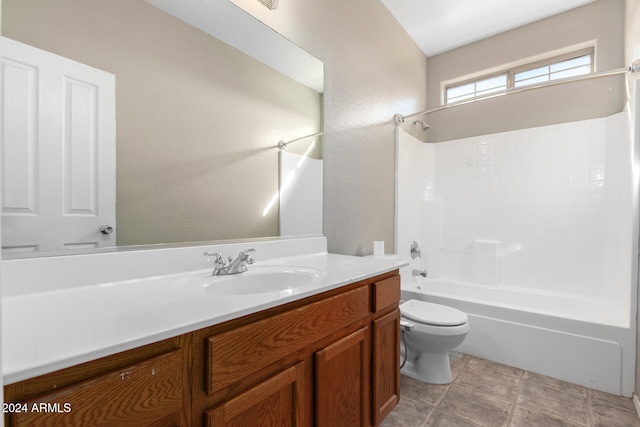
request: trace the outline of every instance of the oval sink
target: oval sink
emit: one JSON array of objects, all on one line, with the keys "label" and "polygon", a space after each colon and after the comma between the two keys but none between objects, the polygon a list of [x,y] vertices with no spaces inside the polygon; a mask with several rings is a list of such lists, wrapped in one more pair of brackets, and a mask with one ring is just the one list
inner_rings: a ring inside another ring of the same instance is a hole
[{"label": "oval sink", "polygon": [[176,283],[176,286],[208,294],[223,295],[244,295],[276,292],[292,294],[299,288],[318,283],[326,274],[324,271],[312,268],[293,266],[259,266],[250,268],[247,272],[231,275],[213,276],[209,273],[183,279]]}]

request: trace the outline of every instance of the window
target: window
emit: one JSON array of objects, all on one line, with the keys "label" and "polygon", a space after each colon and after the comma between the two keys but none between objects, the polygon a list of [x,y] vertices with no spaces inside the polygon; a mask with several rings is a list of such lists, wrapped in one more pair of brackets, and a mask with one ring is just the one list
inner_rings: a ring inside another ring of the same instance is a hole
[{"label": "window", "polygon": [[503,92],[507,89],[508,77],[508,73],[502,73],[504,74],[484,78],[470,82],[455,86],[448,87],[446,92],[447,98],[447,104],[474,99],[492,94],[494,93]]},{"label": "window", "polygon": [[594,51],[592,47],[575,52],[554,57],[506,70],[499,73],[480,77],[476,79],[453,84],[445,86],[445,104],[451,104],[478,99],[491,95],[501,94],[510,89],[524,87],[536,84],[541,84],[555,80],[579,76],[592,73],[594,69],[593,64]]}]

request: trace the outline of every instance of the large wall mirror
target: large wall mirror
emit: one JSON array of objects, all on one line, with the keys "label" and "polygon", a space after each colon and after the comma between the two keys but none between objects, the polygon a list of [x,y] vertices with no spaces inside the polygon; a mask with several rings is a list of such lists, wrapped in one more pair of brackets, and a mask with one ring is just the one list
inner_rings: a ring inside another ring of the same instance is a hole
[{"label": "large wall mirror", "polygon": [[[10,57],[3,47],[2,78],[5,96],[12,96],[19,101],[5,101],[2,116],[6,130],[3,135],[3,185],[2,228],[3,258],[99,251],[141,245],[246,239],[321,233],[322,213],[322,184],[323,64],[227,0],[214,1],[136,0],[2,0],[2,42],[17,42],[18,56],[22,45],[39,50],[34,63]],[[37,86],[52,68],[63,86],[51,90]],[[75,76],[59,69],[58,58],[88,69]],[[62,217],[61,222],[41,217],[47,206]],[[113,200],[104,208],[102,198],[111,191]],[[69,229],[81,235],[70,240],[63,236]],[[296,200],[282,207],[287,191]],[[94,76],[104,77],[106,87],[92,81]],[[111,211],[113,219],[92,218]],[[55,120],[61,122],[46,129],[38,127]],[[280,141],[290,142],[282,152],[277,146]],[[113,98],[112,108],[99,98]],[[105,190],[97,184],[101,179],[107,182]],[[17,105],[16,111],[9,111],[7,104]],[[110,140],[114,147],[111,154],[107,151]]]}]

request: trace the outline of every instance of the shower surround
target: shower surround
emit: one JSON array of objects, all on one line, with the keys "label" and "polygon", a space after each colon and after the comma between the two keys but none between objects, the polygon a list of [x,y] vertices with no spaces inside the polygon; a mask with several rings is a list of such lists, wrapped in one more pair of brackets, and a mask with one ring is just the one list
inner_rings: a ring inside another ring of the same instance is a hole
[{"label": "shower surround", "polygon": [[[396,248],[401,257],[412,263],[402,271],[404,298],[418,298],[454,306],[470,314],[471,331],[461,350],[479,356],[619,394],[630,395],[635,361],[632,282],[633,198],[631,146],[627,113],[620,113],[609,117],[532,128],[430,144],[424,144],[397,128]],[[418,240],[424,257],[411,261],[408,249],[412,240]],[[575,364],[578,349],[592,353],[594,359]],[[428,279],[412,277],[409,270],[414,268],[427,268]]]}]

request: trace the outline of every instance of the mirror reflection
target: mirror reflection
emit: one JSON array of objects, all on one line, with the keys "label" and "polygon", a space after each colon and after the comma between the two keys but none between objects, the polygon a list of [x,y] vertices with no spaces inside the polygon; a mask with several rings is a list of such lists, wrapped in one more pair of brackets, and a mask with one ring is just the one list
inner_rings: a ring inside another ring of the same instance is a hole
[{"label": "mirror reflection", "polygon": [[[21,100],[15,111],[3,110],[5,123],[13,123],[12,133],[4,138],[3,192],[2,231],[3,252],[22,253],[103,247],[253,238],[321,232],[322,134],[322,75],[300,83],[211,35],[179,10],[162,11],[164,1],[98,0],[2,0],[2,36],[19,42],[16,55],[35,55],[28,49],[36,47],[35,63],[7,57],[3,39],[2,67],[5,85],[15,89],[4,94]],[[257,29],[282,38],[230,2],[208,2],[222,4],[237,17],[225,16],[233,35],[256,34]],[[49,71],[66,76],[60,86],[49,89],[35,86]],[[77,75],[70,75],[59,67],[78,65]],[[283,59],[287,55],[274,48],[267,56]],[[281,151],[277,147],[279,141],[298,140]],[[190,17],[224,12],[200,10]],[[288,192],[290,202],[281,208]],[[61,94],[59,99],[48,93]]]}]

